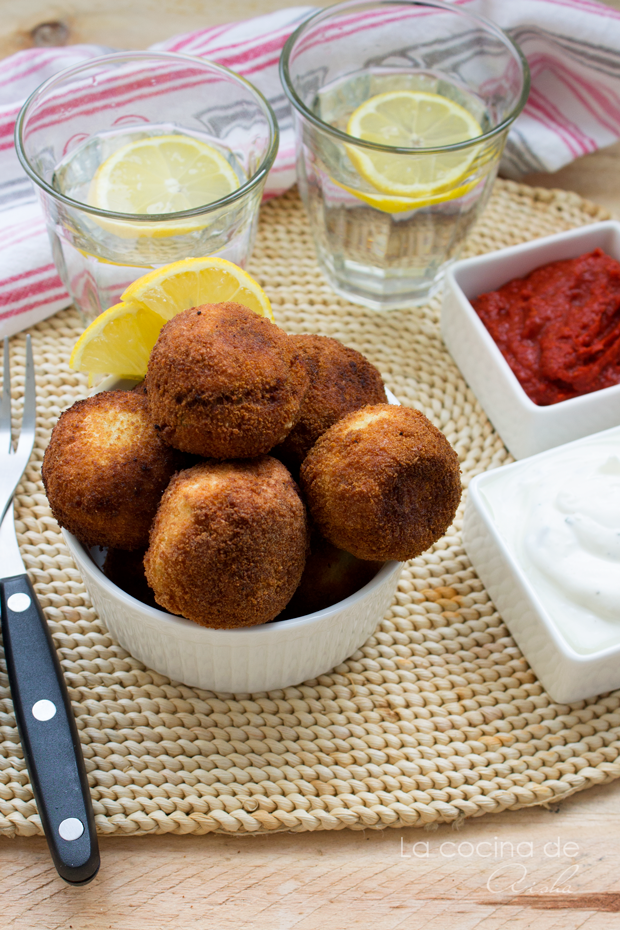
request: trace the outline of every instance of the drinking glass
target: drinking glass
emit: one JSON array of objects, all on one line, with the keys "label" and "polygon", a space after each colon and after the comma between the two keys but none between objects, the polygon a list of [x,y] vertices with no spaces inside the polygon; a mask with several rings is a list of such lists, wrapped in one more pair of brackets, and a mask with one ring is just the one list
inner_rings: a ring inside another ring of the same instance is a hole
[{"label": "drinking glass", "polygon": [[[16,150],[21,163],[37,187],[51,241],[54,260],[65,286],[88,322],[119,299],[126,286],[149,270],[188,257],[217,255],[244,266],[253,247],[263,186],[278,149],[277,118],[261,93],[241,77],[216,64],[181,54],[141,52],[111,54],[59,73],[41,85],[24,104],[16,124]],[[200,153],[208,152],[225,177],[225,194],[203,204],[200,199],[189,208],[168,212],[176,182],[162,171],[149,188],[150,199],[140,211],[118,212],[101,206],[103,182],[119,159],[130,169],[136,143],[155,139],[153,149],[165,143],[194,145]]]},{"label": "drinking glass", "polygon": [[[493,23],[440,0],[352,0],[317,12],[299,26],[286,43],[281,60],[281,81],[293,108],[296,129],[298,186],[308,212],[320,265],[335,291],[353,301],[381,311],[425,302],[436,290],[447,265],[453,261],[489,196],[510,125],[522,110],[529,91],[528,65],[516,44]],[[431,115],[441,107],[468,127],[468,138],[429,146],[429,133],[419,132],[418,115],[425,105]],[[351,128],[378,103],[391,106],[396,96],[400,100],[380,141],[363,141]],[[399,129],[398,145],[389,142],[391,130]]]}]

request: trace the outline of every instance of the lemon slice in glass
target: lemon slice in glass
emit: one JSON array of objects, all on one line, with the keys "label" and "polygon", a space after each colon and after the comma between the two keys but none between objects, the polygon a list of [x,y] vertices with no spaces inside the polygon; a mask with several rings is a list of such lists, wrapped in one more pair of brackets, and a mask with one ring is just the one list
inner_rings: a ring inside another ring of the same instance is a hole
[{"label": "lemon slice in glass", "polygon": [[151,272],[135,281],[123,294],[121,302],[102,313],[93,321],[77,341],[70,358],[70,368],[88,373],[90,384],[95,376],[107,374],[138,380],[146,375],[149,356],[165,322],[182,311],[201,304],[234,301],[273,321],[273,315],[268,297],[260,286],[250,275],[229,261],[216,257],[207,257],[182,260]]},{"label": "lemon slice in glass", "polygon": [[[99,166],[91,183],[88,200],[92,206],[118,213],[157,215],[186,211],[213,203],[229,195],[240,187],[240,179],[224,155],[213,147],[195,138],[181,134],[169,134],[143,137],[119,148]],[[120,236],[163,236],[183,234],[205,226],[205,218],[179,220],[145,225],[121,221],[97,220],[101,225]]]},{"label": "lemon slice in glass", "polygon": [[[363,102],[351,115],[347,127],[348,134],[361,140],[393,147],[425,149],[446,146],[475,139],[483,133],[480,124],[466,109],[450,99],[434,93],[408,90],[399,90],[376,95]],[[472,185],[463,183],[478,153],[476,145],[454,151],[403,153],[366,150],[349,145],[348,153],[358,173],[374,189],[389,197],[377,197],[372,193],[354,192],[378,208],[395,212],[460,196]]]}]

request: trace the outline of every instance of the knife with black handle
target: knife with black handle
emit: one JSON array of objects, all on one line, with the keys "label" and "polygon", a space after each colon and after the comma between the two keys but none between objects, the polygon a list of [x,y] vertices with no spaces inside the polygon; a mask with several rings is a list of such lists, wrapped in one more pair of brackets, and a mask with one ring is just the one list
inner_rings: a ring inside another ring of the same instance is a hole
[{"label": "knife with black handle", "polygon": [[21,559],[15,534],[11,505],[0,527],[0,565],[1,627],[9,681],[17,725],[34,794],[51,855],[60,876],[70,884],[86,884],[96,875],[100,861],[92,806],[77,727],[57,654],[44,616]]},{"label": "knife with black handle", "polygon": [[92,806],[77,729],[60,663],[43,613],[22,561],[15,532],[12,497],[33,452],[36,432],[36,392],[34,362],[31,337],[27,334],[22,423],[18,443],[14,446],[12,434],[10,358],[8,339],[4,338],[2,403],[0,409],[0,623],[9,682],[18,730],[39,814],[54,863],[61,877],[71,884],[84,884],[95,876],[99,867],[99,857]]}]

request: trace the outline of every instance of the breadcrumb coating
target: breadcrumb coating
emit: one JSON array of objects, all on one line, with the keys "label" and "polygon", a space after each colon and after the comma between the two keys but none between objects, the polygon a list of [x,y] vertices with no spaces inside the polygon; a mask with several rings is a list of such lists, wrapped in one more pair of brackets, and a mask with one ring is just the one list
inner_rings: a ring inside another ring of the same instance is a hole
[{"label": "breadcrumb coating", "polygon": [[324,536],[334,544],[361,559],[406,561],[421,554],[446,532],[454,518],[461,496],[460,470],[457,456],[445,437],[421,412],[404,406],[372,405],[350,414],[331,427],[315,444],[301,466],[300,480],[311,516]]},{"label": "breadcrumb coating", "polygon": [[52,512],[57,521],[85,544],[129,550],[148,545],[149,531],[161,497],[173,473],[185,464],[185,457],[162,441],[151,423],[145,397],[136,392],[106,391],[77,402],[62,414],[54,428],[43,462],[42,477]]},{"label": "breadcrumb coating", "polygon": [[298,418],[302,401],[309,385],[309,377],[298,350],[287,334],[273,323],[238,304],[229,302],[192,308],[177,315],[164,326],[148,361],[147,396],[152,420],[165,441],[183,451],[220,459],[251,458],[268,452],[288,434]]},{"label": "breadcrumb coating", "polygon": [[176,475],[164,495],[152,528],[149,548],[145,557],[146,577],[158,603],[168,611],[212,628],[231,628],[258,625],[273,619],[287,604],[298,585],[304,568],[308,543],[308,527],[305,508],[297,486],[284,466],[272,457],[264,456],[253,460],[202,463]]},{"label": "breadcrumb coating", "polygon": [[303,334],[289,337],[299,350],[310,375],[310,385],[301,406],[300,416],[296,424],[284,441],[273,452],[287,464],[299,466],[318,438],[332,425],[347,414],[367,405],[388,402],[380,373],[362,354],[331,337],[309,334]]},{"label": "breadcrumb coating", "polygon": [[315,530],[311,532],[309,553],[300,583],[284,610],[276,619],[280,620],[301,617],[332,606],[355,593],[372,579],[384,564],[378,561],[361,560],[335,546]]}]

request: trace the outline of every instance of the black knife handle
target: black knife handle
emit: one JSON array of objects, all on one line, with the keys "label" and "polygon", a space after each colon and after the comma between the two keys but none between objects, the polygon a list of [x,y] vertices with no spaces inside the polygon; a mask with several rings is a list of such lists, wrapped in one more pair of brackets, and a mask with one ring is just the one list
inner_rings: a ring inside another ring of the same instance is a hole
[{"label": "black knife handle", "polygon": [[70,884],[83,884],[95,877],[99,867],[99,854],[92,806],[77,727],[57,654],[43,613],[27,575],[16,575],[1,582],[2,633],[9,681],[17,724],[33,791],[52,858],[60,876]]}]

